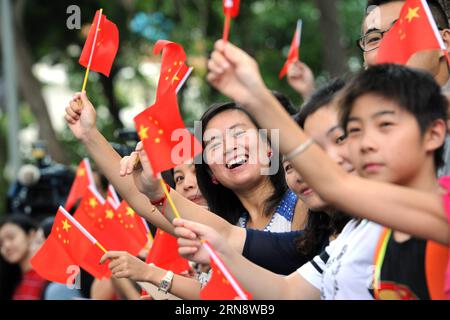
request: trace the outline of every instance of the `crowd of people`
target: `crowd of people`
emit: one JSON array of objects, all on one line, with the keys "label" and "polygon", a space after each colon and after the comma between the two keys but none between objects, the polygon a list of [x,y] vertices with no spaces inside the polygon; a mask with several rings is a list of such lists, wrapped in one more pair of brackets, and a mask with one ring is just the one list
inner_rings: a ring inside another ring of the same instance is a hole
[{"label": "crowd of people", "polygon": [[[192,272],[169,276],[168,294],[181,299],[199,299],[201,290],[211,277],[209,257],[202,243],[206,240],[212,245],[236,279],[256,299],[382,299],[450,299],[450,268],[448,254],[450,227],[450,158],[448,132],[448,85],[450,77],[447,56],[440,50],[418,52],[406,65],[376,64],[378,48],[385,33],[399,17],[404,1],[368,0],[358,44],[362,51],[365,69],[352,77],[332,80],[315,90],[314,77],[307,65],[297,60],[288,70],[288,82],[306,101],[298,113],[285,96],[266,87],[255,59],[230,42],[217,41],[208,63],[207,81],[232,102],[214,104],[201,116],[203,150],[201,157],[176,166],[171,172],[174,184],[169,193],[181,216],[177,218],[154,174],[142,143],[138,143],[134,152],[122,158],[96,128],[96,112],[85,92],[75,94],[66,109],[66,122],[76,138],[81,142],[98,169],[135,211],[140,213],[150,224],[178,238],[179,253],[191,262]],[[1,299],[155,299],[151,293],[142,297],[137,283],[146,282],[158,289],[171,271],[145,262],[146,251],[136,257],[124,251],[108,251],[99,262],[108,264],[113,276],[106,280],[90,279],[85,273],[79,290],[47,282],[31,269],[29,261],[49,232],[50,221],[44,221],[40,227],[24,216],[10,215],[0,225]],[[450,46],[450,22],[438,1],[428,0],[428,4],[446,47]],[[275,164],[278,169],[268,174],[261,173]]]}]

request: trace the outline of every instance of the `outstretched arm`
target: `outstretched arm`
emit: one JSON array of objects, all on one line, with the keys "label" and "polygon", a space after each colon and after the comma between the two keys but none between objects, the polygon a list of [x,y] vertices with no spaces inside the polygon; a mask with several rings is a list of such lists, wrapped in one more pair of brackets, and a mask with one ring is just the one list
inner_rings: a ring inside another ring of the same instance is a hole
[{"label": "outstretched arm", "polygon": [[120,163],[122,158],[112,147],[102,134],[96,129],[96,115],[94,107],[88,99],[85,92],[81,93],[76,93],[66,108],[66,112],[65,119],[76,138],[82,142],[90,156],[100,170],[123,198],[127,201],[130,206],[152,224],[168,232],[173,234],[173,227],[161,214],[156,211],[152,213],[152,206],[149,202],[148,198],[137,189],[132,177],[120,175]]},{"label": "outstretched arm", "polygon": [[[215,229],[225,238],[229,241],[236,250],[242,251],[245,235],[245,230],[229,223],[224,219],[180,195],[176,190],[170,189],[170,195],[181,217],[207,225]],[[120,170],[124,175],[132,175],[135,183],[138,187],[140,191],[148,196],[150,200],[157,200],[163,192],[157,179],[155,179],[149,160],[141,142],[137,146],[135,151],[129,156],[123,158]],[[176,217],[174,212],[166,199],[164,215],[170,222]],[[135,166],[138,161],[140,166]]]},{"label": "outstretched arm", "polygon": [[[136,151],[129,156],[123,158],[115,151],[104,137],[97,129],[95,124],[96,120],[95,110],[84,92],[76,94],[66,109],[66,114],[65,118],[74,135],[83,143],[91,157],[109,181],[126,201],[149,222],[167,232],[173,234],[173,228],[170,222],[175,216],[171,209],[167,209],[164,217],[157,210],[152,213],[152,206],[149,200],[156,200],[161,198],[164,194],[157,179],[155,179],[149,162],[141,142],[136,147]],[[233,226],[220,217],[182,197],[174,189],[170,191],[176,206],[184,217],[207,224],[218,230],[224,236],[239,250],[243,245],[243,237],[240,228]],[[139,161],[140,165],[136,166]]]},{"label": "outstretched arm", "polygon": [[209,261],[208,255],[202,245],[202,240],[206,240],[213,246],[215,250],[220,256],[230,271],[237,279],[242,284],[245,289],[251,293],[254,299],[281,299],[285,300],[294,299],[319,299],[320,295],[319,291],[307,281],[296,271],[288,276],[284,276],[278,275],[254,264],[243,257],[240,253],[235,250],[213,229],[204,225],[182,219],[174,219],[175,231],[179,239],[178,241],[180,254],[186,257],[187,259],[201,263],[205,263]]},{"label": "outstretched arm", "polygon": [[[313,144],[301,154],[292,159],[291,163],[304,179],[324,200],[349,214],[369,219],[376,222],[413,235],[447,244],[449,240],[449,230],[441,196],[391,184],[372,181],[349,175],[327,156],[321,148]],[[261,127],[271,130],[279,130],[280,150],[283,154],[288,154],[294,150],[300,145],[308,141],[308,137],[289,116],[278,102],[271,94],[265,85],[262,79],[256,63],[249,55],[230,43],[225,43],[219,40],[215,45],[215,49],[208,64],[209,72],[207,77],[210,83],[224,94],[245,106],[250,113],[255,117]]]}]

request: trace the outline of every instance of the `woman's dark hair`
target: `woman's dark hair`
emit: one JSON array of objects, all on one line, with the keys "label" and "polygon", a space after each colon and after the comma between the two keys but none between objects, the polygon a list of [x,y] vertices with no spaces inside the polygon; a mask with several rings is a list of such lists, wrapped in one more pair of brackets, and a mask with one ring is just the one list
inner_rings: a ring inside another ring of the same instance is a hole
[{"label": "woman's dark hair", "polygon": [[[0,300],[11,300],[13,295],[14,291],[19,284],[22,278],[22,273],[19,265],[8,263],[0,254]],[[37,223],[31,218],[23,214],[7,214],[0,222],[0,229],[7,224],[13,224],[19,227],[28,235],[29,233],[38,229]]]},{"label": "woman's dark hair", "polygon": [[331,213],[327,213],[322,211],[314,211],[308,210],[307,223],[303,233],[296,240],[297,249],[299,253],[311,259],[319,253],[328,243],[330,237],[339,234],[347,223],[351,218],[342,212],[336,211]]},{"label": "woman's dark hair", "polygon": [[[213,184],[210,170],[208,164],[203,161],[195,161],[195,165],[197,181],[200,190],[203,196],[207,201],[210,210],[234,225],[238,222],[239,218],[247,211],[235,193],[221,184]],[[269,198],[265,200],[264,210],[264,214],[268,216],[275,210],[288,188],[286,182],[284,170],[277,170],[277,173],[269,176],[274,192]],[[247,111],[237,104],[233,102],[228,103],[220,103],[212,105],[203,115],[201,119],[202,124],[201,133],[204,132],[209,122],[216,116],[226,111],[232,110],[236,110],[245,114],[259,130],[259,127],[255,120]],[[204,149],[205,146],[202,135],[198,131],[195,136],[201,141]],[[279,159],[279,169],[283,165]]]},{"label": "woman's dark hair", "polygon": [[[330,236],[340,233],[345,225],[351,219],[347,216],[339,212],[334,212],[331,214],[321,211],[314,211],[308,210],[307,223],[303,234],[296,239],[296,242],[299,253],[308,257],[311,259],[323,248],[324,244],[328,243]],[[345,85],[345,81],[341,79],[334,79],[316,91],[307,103],[302,107],[300,111],[294,118],[300,127],[303,129],[307,118],[318,110],[324,107],[330,103],[338,92],[343,89]]]}]

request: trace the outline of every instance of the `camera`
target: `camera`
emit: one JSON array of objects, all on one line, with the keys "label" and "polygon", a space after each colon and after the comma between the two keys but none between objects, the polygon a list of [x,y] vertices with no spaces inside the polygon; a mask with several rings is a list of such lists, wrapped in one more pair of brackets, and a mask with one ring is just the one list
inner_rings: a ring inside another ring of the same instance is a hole
[{"label": "camera", "polygon": [[64,203],[69,192],[71,184],[74,178],[74,173],[67,166],[53,162],[46,150],[46,145],[44,141],[38,141],[32,145],[32,163],[26,164],[21,167],[18,173],[17,179],[12,184],[8,192],[7,199],[7,211],[13,213],[23,213],[31,216],[35,218],[39,218],[52,215],[57,211],[58,207]]}]

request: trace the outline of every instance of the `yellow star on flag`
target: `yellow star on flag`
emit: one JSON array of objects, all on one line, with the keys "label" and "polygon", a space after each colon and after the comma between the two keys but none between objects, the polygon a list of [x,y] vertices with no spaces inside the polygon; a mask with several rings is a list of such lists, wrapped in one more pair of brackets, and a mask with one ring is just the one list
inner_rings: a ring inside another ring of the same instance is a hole
[{"label": "yellow star on flag", "polygon": [[147,132],[149,129],[149,128],[142,125],[141,124],[139,131],[139,135],[141,140],[144,140],[148,138],[148,136]]},{"label": "yellow star on flag", "polygon": [[414,18],[420,18],[418,12],[420,9],[420,7],[415,7],[417,8],[408,8],[408,13],[406,17],[406,18],[410,24]]},{"label": "yellow star on flag", "polygon": [[127,207],[126,211],[127,209],[126,215],[128,215],[132,217],[134,217],[135,213],[135,212],[132,208],[128,207]]},{"label": "yellow star on flag", "polygon": [[90,198],[89,201],[89,205],[93,208],[95,208],[98,204],[95,198]]},{"label": "yellow star on flag", "polygon": [[114,217],[114,212],[111,210],[106,210],[106,216],[104,216],[108,219],[113,219]]},{"label": "yellow star on flag", "polygon": [[86,171],[85,170],[84,168],[79,168],[77,171],[77,176],[85,176]]},{"label": "yellow star on flag", "polygon": [[63,227],[63,229],[67,232],[69,232],[69,230],[71,226],[68,222],[66,218],[65,220],[62,221]]},{"label": "yellow star on flag", "polygon": [[172,79],[172,85],[175,81],[179,81],[180,80],[176,74]]}]

